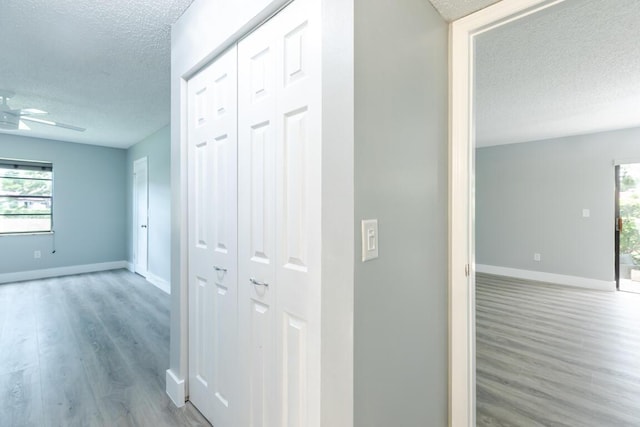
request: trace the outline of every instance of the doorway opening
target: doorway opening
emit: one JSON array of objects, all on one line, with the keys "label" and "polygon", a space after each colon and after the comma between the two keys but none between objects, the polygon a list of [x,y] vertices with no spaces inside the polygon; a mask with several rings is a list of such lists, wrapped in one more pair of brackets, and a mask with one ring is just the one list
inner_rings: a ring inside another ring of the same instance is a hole
[{"label": "doorway opening", "polygon": [[133,165],[133,243],[134,272],[146,278],[148,266],[148,161],[146,156],[135,161]]},{"label": "doorway opening", "polygon": [[616,218],[615,229],[615,265],[617,290],[640,293],[640,162],[639,163],[616,165],[616,193],[615,214]]}]

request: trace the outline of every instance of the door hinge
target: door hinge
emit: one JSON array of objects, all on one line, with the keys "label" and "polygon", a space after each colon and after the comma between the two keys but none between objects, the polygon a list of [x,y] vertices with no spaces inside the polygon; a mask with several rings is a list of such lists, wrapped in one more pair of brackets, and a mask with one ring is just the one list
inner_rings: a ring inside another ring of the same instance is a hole
[{"label": "door hinge", "polygon": [[465,276],[468,277],[469,277],[470,273],[470,266],[469,264],[465,264]]}]

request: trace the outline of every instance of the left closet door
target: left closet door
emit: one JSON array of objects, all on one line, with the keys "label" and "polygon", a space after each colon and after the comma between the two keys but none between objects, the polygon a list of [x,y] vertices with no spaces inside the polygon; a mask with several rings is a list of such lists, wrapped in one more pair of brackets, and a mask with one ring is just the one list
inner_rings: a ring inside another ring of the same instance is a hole
[{"label": "left closet door", "polygon": [[237,52],[234,46],[188,81],[188,141],[189,279],[189,399],[215,427],[234,427],[237,409],[237,314],[238,310],[237,271]]}]

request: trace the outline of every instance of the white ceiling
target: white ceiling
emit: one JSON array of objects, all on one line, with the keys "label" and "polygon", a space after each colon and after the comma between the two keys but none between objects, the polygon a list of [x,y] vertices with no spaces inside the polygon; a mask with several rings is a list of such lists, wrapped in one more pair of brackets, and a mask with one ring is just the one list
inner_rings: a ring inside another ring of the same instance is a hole
[{"label": "white ceiling", "polygon": [[[0,0],[0,90],[8,90],[17,93],[10,103],[11,108],[33,108],[49,111],[48,119],[87,128],[83,133],[29,122],[30,131],[21,130],[0,132],[82,143],[127,148],[170,122],[170,25],[176,21],[193,0]],[[447,20],[463,16],[497,0],[430,0]]]},{"label": "white ceiling", "polygon": [[[10,104],[14,108],[36,108],[49,111],[49,119],[88,128],[84,133],[29,122],[32,131],[0,131],[38,137],[125,148],[139,141],[170,121],[170,27],[193,0],[112,0],[105,2],[90,0],[2,0],[0,13],[0,88],[17,92]],[[640,0],[568,0],[560,5],[484,34],[477,39],[477,144],[482,146],[526,141],[640,125]],[[497,0],[429,0],[446,20],[456,19],[492,4]]]},{"label": "white ceiling", "polygon": [[170,25],[176,21],[193,0],[0,0],[0,89],[15,91],[17,95],[9,102],[12,108],[38,108],[49,112],[49,119],[86,128],[86,132],[81,133],[29,122],[32,131],[0,131],[6,133],[125,148],[137,142],[170,122]]},{"label": "white ceiling", "polygon": [[559,5],[488,32],[478,37],[476,47],[476,137],[478,146],[484,146],[538,140],[571,135],[640,126],[640,0],[568,0]]}]

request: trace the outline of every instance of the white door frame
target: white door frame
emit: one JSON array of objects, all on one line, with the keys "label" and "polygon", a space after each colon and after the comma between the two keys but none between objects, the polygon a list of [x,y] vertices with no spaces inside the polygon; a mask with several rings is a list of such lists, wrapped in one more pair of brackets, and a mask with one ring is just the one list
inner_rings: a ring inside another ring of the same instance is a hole
[{"label": "white door frame", "polygon": [[[148,272],[148,213],[149,203],[148,196],[149,192],[148,177],[148,159],[146,156],[133,161],[132,198],[133,199],[132,206],[132,226],[133,230],[132,234],[133,258],[133,271],[145,277],[146,277]],[[147,236],[147,248],[143,270],[138,270],[139,262],[138,245],[139,233],[140,233],[138,217],[138,195],[137,188],[136,171],[142,166],[144,166],[144,172],[146,175],[146,192],[145,196],[146,200],[146,211],[147,221],[146,219],[144,231]]]},{"label": "white door frame", "polygon": [[560,3],[565,0],[503,0],[487,8],[453,22],[450,26],[450,35],[449,154],[449,351],[449,425],[455,427],[475,427],[476,398],[475,390],[475,172],[474,73],[474,53],[475,37],[483,33]]}]

